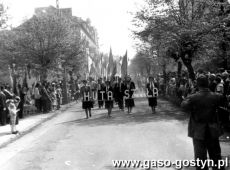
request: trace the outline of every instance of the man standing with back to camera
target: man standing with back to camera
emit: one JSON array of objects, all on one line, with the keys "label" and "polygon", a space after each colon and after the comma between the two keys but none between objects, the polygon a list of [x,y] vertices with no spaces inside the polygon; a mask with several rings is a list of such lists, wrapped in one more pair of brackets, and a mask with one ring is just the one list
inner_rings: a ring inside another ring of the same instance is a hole
[{"label": "man standing with back to camera", "polygon": [[[182,103],[181,106],[190,112],[190,118],[188,126],[188,136],[193,138],[194,154],[196,160],[198,159],[203,161],[207,160],[207,152],[209,155],[209,159],[214,161],[217,166],[219,160],[221,160],[221,151],[219,139],[219,136],[223,134],[219,122],[219,116],[217,110],[219,106],[223,103],[223,98],[221,95],[214,93],[209,90],[209,82],[207,76],[201,74],[197,79],[197,84],[199,91],[196,93],[187,97]],[[202,167],[197,164],[196,169],[198,170],[202,169]],[[208,170],[207,164],[203,169]],[[213,169],[218,169],[217,167],[213,167]],[[224,170],[224,167],[219,168]]]}]

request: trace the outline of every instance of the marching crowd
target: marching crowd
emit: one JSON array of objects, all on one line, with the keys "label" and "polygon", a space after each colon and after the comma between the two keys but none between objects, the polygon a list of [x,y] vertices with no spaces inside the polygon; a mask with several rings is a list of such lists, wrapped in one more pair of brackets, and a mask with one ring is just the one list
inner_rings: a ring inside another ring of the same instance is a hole
[{"label": "marching crowd", "polygon": [[[131,114],[132,112],[133,107],[135,106],[134,95],[136,89],[135,84],[132,80],[130,76],[128,75],[123,79],[119,77],[115,77],[111,80],[107,80],[103,81],[103,79],[99,78],[97,83],[91,80],[90,81],[84,80],[82,81],[83,85],[79,88],[80,90],[80,95],[82,99],[82,107],[85,111],[87,119],[92,116],[91,111],[91,110],[94,106],[96,100],[98,103],[98,107],[100,108],[105,107],[108,111],[108,117],[111,117],[111,113],[115,103],[116,104],[117,104],[120,110],[124,111],[125,106],[127,108],[128,114]],[[155,113],[155,108],[157,105],[157,100],[158,92],[157,85],[152,76],[150,76],[149,81],[146,86],[147,91],[146,92],[148,99],[149,106],[152,108],[152,113]]]},{"label": "marching crowd", "polygon": [[[41,83],[41,82],[34,83],[32,89],[26,87],[19,84],[18,85],[15,92],[9,85],[1,86],[0,91],[0,124],[3,126],[10,124],[11,128],[11,133],[15,134],[19,133],[16,127],[20,119],[24,117],[24,108],[26,104],[35,105],[37,113],[47,113],[54,110],[59,110],[62,103],[63,90],[62,89],[62,82],[49,82],[45,81]],[[134,106],[135,106],[134,95],[136,89],[135,84],[129,75],[123,79],[119,77],[115,77],[111,80],[101,79],[100,77],[96,83],[90,76],[89,80],[84,80],[78,84],[76,81],[74,88],[69,88],[68,94],[67,94],[70,100],[76,100],[77,102],[82,98],[82,107],[85,111],[86,115],[86,118],[92,117],[91,110],[95,105],[97,100],[99,109],[105,107],[108,111],[108,117],[111,117],[111,113],[115,103],[117,104],[120,110],[124,111],[125,107],[127,108],[129,114],[131,114]],[[149,76],[149,82],[146,86],[149,104],[152,109],[152,113],[155,113],[155,108],[157,105],[157,99],[158,93],[157,88],[157,84],[153,77]]]}]

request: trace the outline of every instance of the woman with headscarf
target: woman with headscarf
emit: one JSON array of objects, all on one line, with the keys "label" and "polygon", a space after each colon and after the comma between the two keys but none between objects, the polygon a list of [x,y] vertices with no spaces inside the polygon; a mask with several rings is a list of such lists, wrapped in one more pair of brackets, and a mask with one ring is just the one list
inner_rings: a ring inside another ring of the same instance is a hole
[{"label": "woman with headscarf", "polygon": [[131,81],[131,77],[128,75],[125,79],[125,107],[129,108],[128,109],[128,113],[131,113],[132,111],[132,109],[135,105],[133,95],[135,90],[135,86],[134,82]]},{"label": "woman with headscarf", "polygon": [[91,114],[91,110],[93,107],[92,95],[92,91],[90,87],[87,83],[87,80],[83,80],[82,83],[83,81],[83,85],[80,90],[80,91],[82,98],[82,107],[85,111],[86,115],[86,119],[87,119],[92,116]]},{"label": "woman with headscarf", "polygon": [[155,112],[155,109],[157,105],[157,100],[158,92],[157,85],[154,81],[154,80],[153,76],[150,76],[149,79],[149,81],[146,86],[147,92],[148,101],[149,105],[150,106],[152,110],[152,114],[156,113]]}]

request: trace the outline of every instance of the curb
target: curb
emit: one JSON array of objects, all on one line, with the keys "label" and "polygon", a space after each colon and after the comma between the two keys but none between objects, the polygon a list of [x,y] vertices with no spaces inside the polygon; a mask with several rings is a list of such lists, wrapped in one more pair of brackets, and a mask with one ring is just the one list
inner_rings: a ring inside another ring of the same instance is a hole
[{"label": "curb", "polygon": [[57,116],[58,116],[58,113],[63,112],[64,112],[68,109],[74,105],[72,104],[76,104],[76,102],[71,102],[71,103],[64,105],[61,106],[64,107],[59,110],[54,111],[47,114],[51,114],[46,118],[42,119],[36,123],[34,125],[27,128],[22,132],[20,134],[16,135],[12,138],[5,142],[1,144],[0,145],[0,149],[4,148],[5,147],[11,143],[21,138],[27,134],[31,132],[40,126],[44,123],[52,119]]}]

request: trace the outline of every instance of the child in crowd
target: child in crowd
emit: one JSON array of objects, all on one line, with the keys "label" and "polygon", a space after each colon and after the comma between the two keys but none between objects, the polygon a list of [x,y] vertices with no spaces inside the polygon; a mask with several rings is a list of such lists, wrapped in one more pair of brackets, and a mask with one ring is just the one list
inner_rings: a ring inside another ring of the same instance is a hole
[{"label": "child in crowd", "polygon": [[19,133],[16,129],[16,124],[17,112],[20,110],[18,109],[17,108],[20,101],[20,99],[17,95],[17,97],[14,98],[16,99],[10,99],[6,100],[6,102],[9,112],[10,118],[11,132],[12,134],[16,134]]}]

